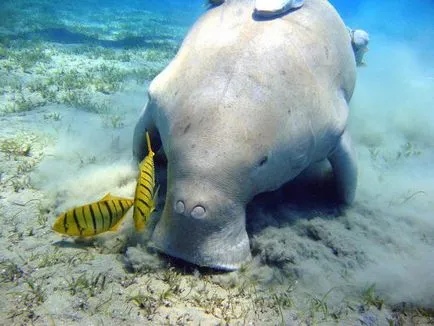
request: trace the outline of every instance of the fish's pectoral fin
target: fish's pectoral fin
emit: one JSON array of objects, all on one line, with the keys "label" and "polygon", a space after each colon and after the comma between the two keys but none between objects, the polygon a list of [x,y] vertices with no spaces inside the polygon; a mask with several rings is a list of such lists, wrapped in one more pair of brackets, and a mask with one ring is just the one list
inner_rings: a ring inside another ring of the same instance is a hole
[{"label": "fish's pectoral fin", "polygon": [[155,191],[153,195],[152,201],[154,202],[154,205],[155,207],[158,202],[158,197],[160,188],[160,184],[158,184]]},{"label": "fish's pectoral fin", "polygon": [[111,227],[108,231],[117,231],[119,227],[122,223],[122,222],[125,218],[129,210],[130,209],[126,210],[125,214],[119,218],[119,219],[116,223],[116,224]]},{"label": "fish's pectoral fin", "polygon": [[112,231],[113,232],[117,231],[120,225],[121,225],[121,221],[124,219],[122,217],[116,224],[111,227],[108,231]]}]

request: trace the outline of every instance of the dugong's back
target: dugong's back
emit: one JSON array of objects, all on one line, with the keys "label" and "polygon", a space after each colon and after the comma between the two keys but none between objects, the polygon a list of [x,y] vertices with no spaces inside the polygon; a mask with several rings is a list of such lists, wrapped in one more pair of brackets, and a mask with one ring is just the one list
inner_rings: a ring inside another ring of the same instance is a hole
[{"label": "dugong's back", "polygon": [[[306,0],[303,7],[276,19],[262,20],[253,16],[254,0],[227,0],[224,4],[209,11],[196,23],[185,40],[178,54],[168,67],[151,84],[150,91],[158,100],[159,107],[164,109],[172,122],[178,117],[191,116],[194,105],[200,97],[200,111],[193,111],[195,116],[204,115],[216,125],[222,115],[221,107],[225,109],[224,118],[226,124],[241,117],[231,110],[250,115],[263,115],[262,109],[266,108],[268,121],[282,121],[282,110],[286,111],[290,108],[293,114],[304,115],[293,117],[302,125],[302,130],[312,128],[321,135],[321,130],[335,130],[338,135],[345,127],[348,114],[345,105],[339,105],[339,101],[348,102],[353,92],[355,81],[355,64],[349,36],[344,24],[332,6],[326,0]],[[274,125],[266,125],[262,128],[273,129],[283,127]],[[301,122],[305,117],[311,123],[309,128]],[[299,130],[292,130],[300,138],[303,134]],[[287,103],[288,107],[283,107],[281,103]],[[171,130],[172,135],[177,130]]]}]

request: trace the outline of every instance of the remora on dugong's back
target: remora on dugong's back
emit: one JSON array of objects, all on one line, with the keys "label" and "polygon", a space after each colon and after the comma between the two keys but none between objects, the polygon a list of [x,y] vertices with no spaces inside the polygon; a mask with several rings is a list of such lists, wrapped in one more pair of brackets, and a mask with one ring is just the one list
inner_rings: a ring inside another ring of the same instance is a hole
[{"label": "remora on dugong's back", "polygon": [[162,144],[168,163],[166,200],[164,209],[152,236],[153,243],[158,249],[168,254],[199,265],[230,270],[238,268],[251,257],[245,225],[245,206],[256,194],[276,189],[299,174],[313,163],[329,159],[334,172],[339,198],[344,203],[351,203],[354,197],[357,175],[355,156],[346,127],[348,114],[348,104],[355,86],[356,68],[349,34],[343,22],[327,0],[306,0],[303,7],[276,19],[258,20],[253,16],[254,0],[228,0],[220,6],[207,11],[191,29],[177,55],[164,71],[153,80],[149,88],[149,100],[135,128],[133,150],[135,158],[140,161],[146,153],[145,130],[149,130],[154,144]]}]

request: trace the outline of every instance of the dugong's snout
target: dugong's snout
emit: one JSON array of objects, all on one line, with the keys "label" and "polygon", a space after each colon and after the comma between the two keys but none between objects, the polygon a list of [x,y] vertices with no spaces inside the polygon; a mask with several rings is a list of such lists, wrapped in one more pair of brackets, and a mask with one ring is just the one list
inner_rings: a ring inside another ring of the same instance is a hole
[{"label": "dugong's snout", "polygon": [[177,194],[167,195],[165,208],[152,236],[153,245],[159,250],[167,254],[198,265],[226,270],[236,270],[244,263],[251,259],[249,242],[245,226],[245,207],[230,200],[219,195],[202,192],[197,197],[184,192],[182,196]]}]

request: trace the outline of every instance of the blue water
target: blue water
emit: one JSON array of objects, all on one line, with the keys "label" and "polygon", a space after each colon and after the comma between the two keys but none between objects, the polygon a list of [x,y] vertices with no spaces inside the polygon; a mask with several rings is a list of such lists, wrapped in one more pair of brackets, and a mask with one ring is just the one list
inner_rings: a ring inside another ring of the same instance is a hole
[{"label": "blue water", "polygon": [[[375,31],[380,31],[389,37],[404,41],[411,41],[431,53],[430,41],[434,35],[434,29],[433,25],[434,13],[433,3],[429,0],[403,1],[388,3],[373,1],[352,1],[336,0],[331,2],[345,21],[351,24],[364,26],[354,26]],[[125,10],[143,10],[165,15],[169,18],[171,23],[191,26],[205,9],[204,1],[200,0],[178,1],[173,0],[155,1],[138,1],[132,0],[120,2],[116,1],[82,1],[73,3],[60,1],[55,7],[43,2],[24,1],[16,3],[7,0],[2,6],[23,9],[29,12],[34,11],[39,14],[47,14],[55,18],[67,12],[77,14],[76,19],[81,19],[81,11],[98,17],[98,12],[108,10],[113,12]],[[360,21],[361,14],[370,16],[364,22]],[[54,41],[61,41],[58,37]]]}]

